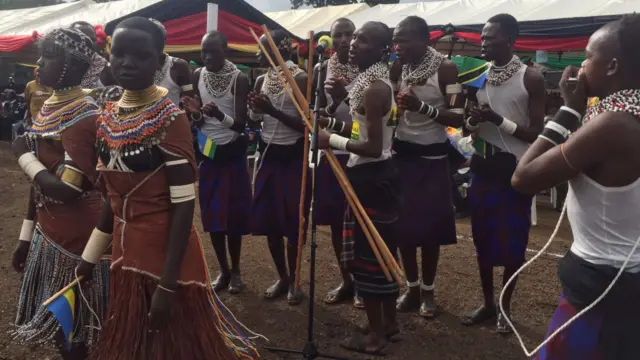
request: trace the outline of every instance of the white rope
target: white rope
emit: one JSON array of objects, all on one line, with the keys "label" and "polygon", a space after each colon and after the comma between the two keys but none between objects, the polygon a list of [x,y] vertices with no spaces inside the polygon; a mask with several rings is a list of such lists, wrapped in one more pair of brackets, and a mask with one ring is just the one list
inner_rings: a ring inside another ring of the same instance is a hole
[{"label": "white rope", "polygon": [[[89,302],[84,295],[82,289],[82,285],[80,281],[79,281],[77,287],[81,296],[82,299],[92,314],[95,318],[98,324],[98,326],[96,327],[88,325],[86,327],[95,329],[96,330],[100,331],[102,330],[101,326],[101,322],[99,317],[95,311],[94,311]],[[77,266],[74,270],[74,273],[76,280],[80,280],[78,279],[77,270]]]},{"label": "white rope", "polygon": [[519,342],[527,357],[532,357],[559,334],[580,317],[593,308],[606,296],[613,287],[623,272],[635,251],[640,243],[640,237],[638,238],[626,259],[610,284],[598,298],[590,305],[585,308],[564,324],[550,335],[537,347],[533,351],[529,352],[526,347],[522,338],[509,318],[506,313],[503,306],[503,298],[506,290],[519,274],[541,256],[550,245],[555,238],[558,232],[567,209],[566,199],[559,219],[553,232],[545,246],[531,259],[522,266],[507,282],[502,289],[499,300],[500,311],[515,334]]}]

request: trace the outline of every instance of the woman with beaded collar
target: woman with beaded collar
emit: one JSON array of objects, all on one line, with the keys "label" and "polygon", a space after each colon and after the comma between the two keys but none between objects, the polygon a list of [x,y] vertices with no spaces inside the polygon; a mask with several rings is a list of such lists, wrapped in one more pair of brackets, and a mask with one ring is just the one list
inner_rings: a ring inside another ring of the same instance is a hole
[{"label": "woman with beaded collar", "polygon": [[95,231],[105,235],[89,239],[77,274],[89,279],[96,260],[108,244],[106,237],[114,236],[112,265],[110,274],[109,309],[99,342],[92,354],[94,360],[209,359],[223,359],[254,358],[257,354],[251,342],[240,333],[243,328],[226,309],[211,289],[206,262],[200,240],[193,225],[196,169],[191,130],[186,116],[168,96],[168,90],[154,85],[154,75],[164,44],[162,32],[152,21],[140,17],[131,17],[116,26],[110,60],[114,76],[125,91],[118,103],[108,103],[98,121],[97,144],[100,170],[107,188],[108,200]]},{"label": "woman with beaded collar", "polygon": [[[247,145],[246,137],[241,136],[245,129],[247,109],[247,97],[250,89],[249,80],[232,62],[226,60],[227,40],[223,33],[212,31],[202,38],[202,57],[205,67],[195,70],[193,78],[193,85],[197,98],[186,97],[182,100],[194,123],[205,136],[215,144],[215,153],[207,152],[199,166],[199,199],[203,229],[209,233],[221,270],[213,285],[215,291],[220,291],[228,287],[231,294],[238,294],[243,288],[240,271],[240,261],[242,236],[249,233],[249,220],[252,195],[246,157]],[[230,268],[227,259],[227,244],[231,261]],[[201,109],[202,104],[197,99],[206,105]]]},{"label": "woman with beaded collar", "polygon": [[[582,71],[571,67],[565,70],[560,84],[564,104],[522,158],[512,179],[513,187],[529,195],[568,181],[569,191],[566,202],[566,209],[573,233],[573,244],[558,266],[558,274],[563,293],[547,333],[548,342],[538,353],[538,360],[596,360],[603,359],[628,360],[640,358],[640,335],[637,330],[640,314],[637,304],[640,299],[640,249],[638,245],[640,234],[640,167],[628,165],[640,163],[640,78],[637,65],[640,60],[640,50],[637,45],[637,36],[640,31],[640,15],[632,14],[606,25],[591,35],[586,50],[586,59],[582,64]],[[551,335],[588,307],[588,311],[571,323],[561,334],[550,339]],[[594,111],[586,112],[588,96],[601,98]],[[569,85],[568,78],[577,76],[577,85]],[[585,113],[587,117],[581,127],[579,122]]]},{"label": "woman with beaded collar", "polygon": [[[418,310],[423,318],[434,318],[436,310],[434,291],[436,274],[441,246],[456,244],[455,214],[451,189],[451,176],[449,155],[451,147],[447,134],[447,126],[458,128],[463,125],[464,102],[461,85],[457,83],[458,67],[430,46],[429,28],[425,20],[415,16],[409,16],[399,23],[394,32],[393,39],[402,70],[399,82],[398,106],[402,114],[397,127],[393,145],[395,163],[398,168],[402,191],[412,195],[404,198],[397,227],[400,252],[408,283],[408,289],[398,300],[398,310],[404,312]],[[422,248],[422,281],[420,281],[417,258],[417,247]]]},{"label": "woman with beaded collar", "polygon": [[[268,245],[280,279],[265,291],[264,296],[268,299],[274,299],[286,294],[290,305],[300,305],[303,296],[301,290],[295,288],[293,279],[297,263],[297,248],[299,224],[299,209],[303,156],[308,156],[304,152],[304,125],[294,104],[287,95],[274,70],[270,70],[256,80],[254,91],[249,94],[250,117],[254,121],[261,121],[263,129],[258,149],[262,155],[255,182],[255,188],[251,218],[251,230],[253,234],[267,236]],[[291,39],[283,30],[274,30],[271,34],[283,58],[288,60],[291,55]],[[286,64],[303,94],[306,90],[307,74],[290,60]],[[264,35],[259,39],[273,60],[275,58]],[[260,53],[260,64],[268,68],[269,64],[265,55]],[[282,238],[287,237],[286,252]],[[305,200],[308,205],[309,196]]]},{"label": "woman with beaded collar", "polygon": [[[317,84],[317,77],[319,73],[323,75],[323,81],[326,87],[324,92],[316,99],[328,118],[321,118],[321,125],[339,133],[343,126],[351,123],[351,116],[349,112],[349,106],[342,100],[353,86],[353,82],[359,74],[359,70],[357,66],[349,62],[349,47],[355,31],[355,25],[348,18],[339,18],[332,24],[330,33],[334,44],[335,53],[331,55],[330,59],[315,66],[313,84]],[[332,242],[338,262],[340,258],[342,242],[343,219],[346,203],[346,199],[328,162],[325,157],[320,157],[316,186],[318,193],[315,211],[315,220],[318,225],[331,225]],[[329,304],[335,304],[353,299],[356,308],[363,308],[362,299],[356,296],[352,278],[349,272],[341,267],[342,282],[339,286],[328,293],[323,302]],[[335,154],[344,169],[349,157],[349,152],[337,150]],[[322,66],[322,72],[319,71]]]},{"label": "woman with beaded collar", "polygon": [[[505,267],[503,279],[505,283],[524,262],[530,226],[530,218],[532,195],[520,193],[512,187],[510,181],[517,163],[528,147],[542,130],[545,112],[545,95],[544,78],[539,71],[522,63],[513,53],[513,46],[518,35],[518,22],[512,15],[500,14],[489,19],[482,32],[482,56],[491,63],[485,86],[474,93],[470,87],[468,94],[470,106],[466,126],[468,130],[474,131],[486,144],[482,152],[478,151],[472,158],[471,167],[474,177],[468,192],[473,238],[475,245],[484,300],[484,304],[462,319],[464,325],[474,325],[493,319],[497,316],[497,329],[499,333],[509,333],[510,329],[502,314],[497,314],[493,290],[493,267]],[[515,286],[514,282],[505,293],[505,310],[509,315],[511,300]]]},{"label": "woman with beaded collar", "polygon": [[38,343],[55,340],[64,359],[85,359],[87,350],[97,339],[100,322],[105,314],[109,260],[96,259],[97,266],[92,274],[97,280],[83,291],[82,298],[76,302],[75,331],[71,348],[67,346],[58,322],[41,304],[76,278],[75,269],[80,262],[83,250],[99,217],[104,202],[97,184],[95,141],[96,128],[95,123],[99,113],[99,107],[80,86],[83,75],[89,68],[94,53],[91,40],[81,32],[73,29],[56,29],[47,34],[40,43],[39,78],[42,85],[53,88],[53,95],[45,102],[27,134],[15,140],[12,147],[20,165],[33,183],[31,192],[29,213],[23,223],[19,244],[13,258],[15,271],[24,272],[19,298],[16,320],[17,329],[14,333],[16,340],[27,343]]},{"label": "woman with beaded collar", "polygon": [[[354,33],[349,52],[350,61],[359,67],[360,72],[348,94],[348,100],[353,123],[345,125],[340,133],[332,133],[325,129],[319,133],[319,147],[325,149],[330,147],[351,152],[346,173],[357,195],[387,246],[394,254],[396,247],[395,228],[400,202],[397,172],[391,158],[391,150],[396,110],[393,87],[389,79],[389,67],[388,62],[392,44],[392,33],[385,24],[378,22],[367,22]],[[358,296],[362,296],[369,324],[356,332],[341,345],[349,350],[372,355],[384,355],[389,340],[399,332],[396,316],[396,300],[399,294],[399,288],[396,282],[387,280],[359,224],[354,221],[350,210],[346,209],[341,264],[352,272]]]}]

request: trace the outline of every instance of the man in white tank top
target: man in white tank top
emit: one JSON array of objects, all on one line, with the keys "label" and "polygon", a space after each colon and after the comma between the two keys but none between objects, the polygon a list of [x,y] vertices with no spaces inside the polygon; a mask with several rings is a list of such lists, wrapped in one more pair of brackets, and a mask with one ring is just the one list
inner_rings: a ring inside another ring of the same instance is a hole
[{"label": "man in white tank top", "polygon": [[[392,44],[391,30],[382,22],[367,22],[354,33],[349,52],[350,61],[358,66],[360,73],[348,95],[348,99],[353,122],[340,127],[332,133],[325,129],[319,133],[319,147],[324,149],[330,147],[351,152],[346,173],[361,203],[392,254],[396,253],[396,239],[395,224],[398,218],[398,209],[400,200],[397,172],[391,159],[391,148],[396,109],[393,90],[389,77],[388,61]],[[399,331],[396,314],[396,300],[399,294],[399,287],[396,282],[387,280],[380,264],[377,260],[362,229],[354,219],[351,211],[348,207],[345,216],[345,234],[342,247],[341,266],[347,267],[352,273],[356,290],[363,300],[369,324],[362,331],[357,331],[341,345],[349,350],[370,355],[380,356],[386,353],[388,343]]]},{"label": "man in white tank top", "polygon": [[[156,85],[169,89],[169,98],[178,106],[180,102],[180,99],[184,96],[193,97],[193,85],[191,82],[191,70],[187,61],[164,53],[160,58],[159,68],[156,73],[155,80]],[[166,43],[166,29],[160,21],[154,19],[150,19],[161,29]]]},{"label": "man in white tank top", "polygon": [[[462,319],[465,325],[475,325],[495,318],[497,314],[494,298],[493,267],[504,266],[504,283],[508,280],[524,262],[530,226],[531,195],[519,193],[511,187],[510,180],[518,160],[541,131],[543,126],[545,103],[544,78],[540,72],[521,63],[512,50],[519,33],[518,22],[512,15],[500,14],[489,19],[482,31],[482,55],[491,65],[485,86],[475,93],[469,88],[470,110],[466,125],[469,130],[475,131],[484,144],[475,148],[479,150],[472,158],[471,167],[474,177],[468,192],[473,238],[476,249],[484,300],[484,304]],[[497,329],[499,333],[507,333],[511,330],[502,314],[498,314]],[[516,283],[505,291],[505,310],[509,314],[512,294]]]},{"label": "man in white tank top", "polygon": [[[299,305],[302,301],[302,291],[295,288],[294,279],[297,263],[297,250],[302,171],[309,171],[302,168],[304,153],[304,125],[299,114],[273,69],[269,69],[266,74],[257,78],[254,90],[249,95],[250,116],[252,120],[262,122],[263,129],[259,149],[262,155],[255,181],[255,190],[251,216],[251,232],[255,235],[265,236],[280,279],[266,289],[264,296],[268,299],[275,299],[286,294],[289,305]],[[275,30],[271,34],[284,60],[288,60],[291,55],[291,38],[283,30]],[[307,74],[291,61],[287,61],[287,66],[302,92],[306,93]],[[259,39],[272,59],[276,59],[264,35]],[[269,68],[269,62],[264,54],[260,54],[260,65]],[[308,209],[308,197],[305,201],[305,211]],[[287,237],[287,247],[283,241],[283,237]]]},{"label": "man in white tank top", "polygon": [[[245,287],[241,279],[240,263],[242,236],[249,233],[249,223],[251,200],[251,189],[246,158],[247,143],[243,135],[246,121],[247,98],[250,88],[248,77],[225,57],[228,43],[224,34],[216,31],[206,33],[202,40],[202,60],[205,66],[194,72],[192,82],[196,98],[184,97],[182,101],[192,120],[200,133],[197,139],[201,143],[203,157],[199,167],[199,199],[203,230],[209,233],[220,267],[220,274],[213,283],[214,291],[221,291],[228,287],[230,293],[237,294]],[[215,152],[209,151],[206,145],[207,140],[212,141]],[[231,262],[231,267],[227,260],[227,245]]]},{"label": "man in white tank top", "polygon": [[[637,37],[640,32],[640,15],[633,14],[608,24],[592,35],[586,48],[586,57],[581,70],[571,67],[565,70],[560,85],[565,104],[545,127],[543,132],[523,156],[512,179],[513,186],[520,191],[532,194],[568,181],[570,188],[567,198],[567,211],[573,234],[572,248],[559,263],[558,273],[562,289],[560,303],[550,323],[547,335],[549,341],[538,353],[537,360],[579,360],[606,359],[625,360],[640,359],[640,333],[637,328],[640,321],[640,247],[635,247],[640,237],[640,161],[640,75],[638,68],[640,58]],[[603,295],[603,299],[554,338],[548,337]],[[587,111],[587,97],[598,97],[602,100],[594,108]],[[569,78],[577,78],[577,83],[571,83]]]},{"label": "man in white tank top", "polygon": [[[430,318],[435,317],[436,305],[434,295],[436,273],[441,245],[456,244],[455,214],[451,190],[451,175],[448,153],[455,151],[447,137],[446,126],[458,128],[463,125],[464,102],[461,85],[457,83],[458,71],[457,65],[430,47],[429,29],[425,19],[410,15],[396,26],[393,37],[394,45],[402,68],[397,99],[401,115],[399,119],[394,140],[394,162],[399,171],[400,186],[403,193],[412,195],[404,197],[397,226],[399,247],[408,283],[408,290],[398,300],[398,311],[405,312],[419,310],[421,317]],[[422,282],[419,274],[417,256],[417,247],[422,248]]]},{"label": "man in white tank top", "polygon": [[[329,59],[315,66],[312,84],[317,85],[318,75],[322,75],[321,81],[328,87],[314,100],[319,102],[320,109],[324,111],[327,121],[323,117],[320,126],[340,129],[344,125],[351,123],[351,116],[349,112],[349,107],[342,99],[352,86],[359,73],[358,67],[349,62],[349,47],[355,31],[355,26],[351,20],[344,18],[339,18],[332,24],[330,33],[333,41],[333,48],[335,52]],[[319,162],[316,181],[316,201],[314,209],[315,222],[319,225],[329,225],[331,229],[332,244],[339,262],[342,246],[343,219],[346,203],[346,199],[326,158],[322,156]],[[340,267],[342,283],[327,294],[324,300],[326,304],[336,304],[353,299],[355,307],[362,308],[362,300],[355,296],[353,280],[348,270]],[[337,150],[334,153],[344,169],[349,157],[349,152]],[[334,101],[332,94],[337,94]]]}]

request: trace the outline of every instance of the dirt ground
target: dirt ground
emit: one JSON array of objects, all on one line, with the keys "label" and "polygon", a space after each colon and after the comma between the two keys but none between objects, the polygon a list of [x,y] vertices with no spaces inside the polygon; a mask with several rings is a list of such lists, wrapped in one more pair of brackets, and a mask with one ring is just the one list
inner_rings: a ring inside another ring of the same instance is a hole
[{"label": "dirt ground", "polygon": [[[434,321],[426,321],[413,314],[401,314],[402,341],[392,345],[386,358],[392,360],[419,360],[428,358],[442,360],[519,360],[525,358],[515,336],[502,337],[496,333],[494,326],[467,328],[460,325],[459,317],[481,303],[481,293],[468,219],[458,222],[459,244],[443,248],[437,281],[437,299],[441,312]],[[270,302],[263,299],[262,294],[266,287],[272,283],[276,276],[264,238],[246,236],[244,240],[242,263],[243,274],[247,287],[244,293],[233,297],[225,292],[219,295],[239,319],[251,329],[269,338],[271,346],[300,349],[306,342],[308,297],[300,307],[289,307],[284,299]],[[0,142],[0,360],[59,359],[49,348],[28,348],[12,344],[8,335],[14,316],[16,296],[21,278],[11,268],[10,261],[26,208],[28,184],[11,153],[7,143]],[[557,254],[563,254],[569,247],[571,236],[566,220],[556,240],[549,251],[554,254],[544,256],[522,275],[514,298],[513,313],[516,323],[530,349],[542,341],[548,321],[553,313],[560,292],[556,274]],[[314,332],[321,351],[351,359],[367,359],[372,357],[355,355],[342,350],[337,343],[346,338],[355,325],[365,322],[365,314],[349,305],[326,306],[321,299],[339,280],[339,273],[327,229],[321,226],[318,230],[317,295]],[[532,229],[529,248],[537,251],[546,243],[556,223],[559,214],[552,210],[547,197],[538,197],[538,225]],[[307,246],[303,262],[303,288],[308,296],[309,250]],[[217,274],[217,263],[209,241],[204,240],[212,276]],[[291,355],[278,355],[263,350],[262,355],[264,359],[298,359],[302,357]],[[496,284],[500,284],[501,271],[496,271]]]}]

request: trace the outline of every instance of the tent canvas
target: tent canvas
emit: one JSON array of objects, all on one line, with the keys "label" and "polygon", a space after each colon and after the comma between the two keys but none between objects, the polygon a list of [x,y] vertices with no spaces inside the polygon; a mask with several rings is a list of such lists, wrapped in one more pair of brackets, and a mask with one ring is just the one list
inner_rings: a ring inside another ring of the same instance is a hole
[{"label": "tent canvas", "polygon": [[308,38],[309,31],[313,31],[316,33],[329,31],[332,24],[335,20],[344,17],[349,17],[370,7],[364,3],[359,4],[354,4],[335,6],[331,6],[308,9],[300,9],[265,13],[265,15],[277,22],[295,35],[303,39]]}]

